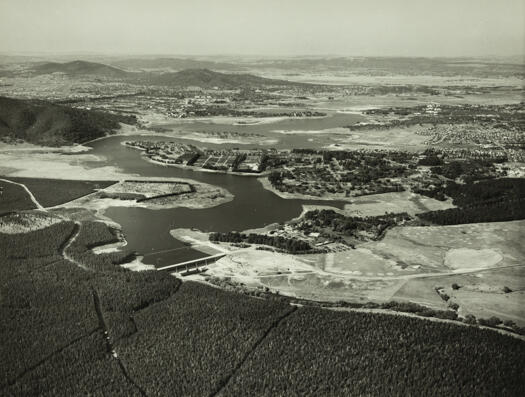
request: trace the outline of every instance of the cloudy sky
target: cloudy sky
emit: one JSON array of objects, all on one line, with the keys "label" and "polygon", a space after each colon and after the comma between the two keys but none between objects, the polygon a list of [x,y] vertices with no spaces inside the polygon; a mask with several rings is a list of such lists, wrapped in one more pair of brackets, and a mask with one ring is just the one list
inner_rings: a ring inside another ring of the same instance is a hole
[{"label": "cloudy sky", "polygon": [[0,52],[43,52],[128,54],[277,55],[336,55],[423,56],[522,55],[525,51],[525,2],[521,0],[256,0],[0,0]]}]

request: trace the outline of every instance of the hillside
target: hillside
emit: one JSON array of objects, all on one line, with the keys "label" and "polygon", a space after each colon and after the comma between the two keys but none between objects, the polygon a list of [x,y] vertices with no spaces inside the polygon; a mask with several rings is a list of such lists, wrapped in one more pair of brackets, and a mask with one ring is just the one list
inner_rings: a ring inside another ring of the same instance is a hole
[{"label": "hillside", "polygon": [[128,73],[123,70],[107,65],[99,63],[76,60],[78,61],[74,61],[65,63],[60,63],[52,62],[41,64],[33,68],[33,73],[40,74],[63,73],[72,76],[79,76],[86,75],[104,77],[125,77]]},{"label": "hillside", "polygon": [[111,64],[119,68],[139,70],[149,70],[161,69],[166,70],[179,71],[187,69],[206,69],[226,71],[237,71],[241,69],[238,65],[232,63],[211,61],[212,60],[204,60],[181,58],[167,58],[132,58],[113,61]]},{"label": "hillside", "polygon": [[195,86],[203,88],[211,88],[216,87],[228,89],[233,89],[245,87],[291,86],[302,85],[302,84],[281,80],[268,79],[248,74],[232,74],[222,73],[205,69],[189,69],[178,72],[170,73],[166,73],[149,77],[149,84],[185,87]]},{"label": "hillside", "polygon": [[97,111],[77,109],[53,104],[49,102],[22,100],[4,97],[0,97],[0,137],[8,137],[22,139],[31,143],[54,146],[85,142],[100,137],[112,132],[120,127],[119,122],[134,123],[136,119],[132,116],[123,116]]}]

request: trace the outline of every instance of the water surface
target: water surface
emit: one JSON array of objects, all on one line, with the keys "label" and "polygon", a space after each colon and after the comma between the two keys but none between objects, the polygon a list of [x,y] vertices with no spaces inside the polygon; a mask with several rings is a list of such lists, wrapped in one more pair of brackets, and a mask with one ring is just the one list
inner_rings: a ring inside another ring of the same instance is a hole
[{"label": "water surface", "polygon": [[[93,154],[104,156],[105,164],[117,167],[128,173],[136,174],[147,177],[174,177],[187,178],[225,188],[234,195],[234,199],[230,202],[208,209],[192,209],[182,208],[158,210],[124,207],[110,207],[105,214],[120,224],[128,242],[127,248],[134,250],[145,256],[143,262],[160,266],[204,256],[202,252],[188,248],[184,243],[173,238],[168,232],[173,228],[196,228],[205,232],[218,231],[241,231],[247,229],[260,227],[277,222],[281,223],[296,217],[301,213],[303,204],[326,205],[343,208],[345,202],[340,201],[283,199],[262,187],[261,183],[254,177],[194,171],[190,168],[167,167],[145,161],[138,150],[122,146],[121,141],[137,139],[166,140],[165,137],[129,137],[116,136],[91,143]],[[232,126],[221,126],[222,129],[230,129]],[[219,145],[225,147],[237,146],[231,145]]]}]

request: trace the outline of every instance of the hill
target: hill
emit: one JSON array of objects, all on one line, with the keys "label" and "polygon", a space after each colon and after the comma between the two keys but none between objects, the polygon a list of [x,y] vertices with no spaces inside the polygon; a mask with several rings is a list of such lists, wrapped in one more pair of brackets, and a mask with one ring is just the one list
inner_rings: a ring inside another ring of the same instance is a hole
[{"label": "hill", "polygon": [[112,66],[99,63],[78,60],[73,62],[61,63],[51,62],[38,65],[32,69],[35,74],[41,74],[62,73],[73,76],[78,76],[87,75],[103,77],[125,77],[128,73],[125,71]]},{"label": "hill", "polygon": [[211,88],[216,87],[228,89],[233,89],[245,87],[291,86],[303,85],[303,84],[281,80],[269,79],[248,74],[230,74],[213,71],[206,69],[188,69],[179,72],[169,73],[165,73],[149,77],[149,83],[156,85],[187,87],[194,86],[204,88]]},{"label": "hill", "polygon": [[55,146],[77,143],[81,143],[104,136],[120,127],[119,122],[132,123],[136,122],[134,116],[124,116],[98,111],[78,109],[54,104],[49,102],[22,100],[4,97],[0,97],[0,137],[7,137],[21,139],[31,143]]},{"label": "hill", "polygon": [[183,58],[165,58],[134,58],[118,60],[111,62],[111,64],[119,68],[139,70],[166,70],[179,71],[187,69],[206,69],[226,71],[238,71],[242,69],[236,64],[225,62],[219,62],[207,60],[203,60]]}]

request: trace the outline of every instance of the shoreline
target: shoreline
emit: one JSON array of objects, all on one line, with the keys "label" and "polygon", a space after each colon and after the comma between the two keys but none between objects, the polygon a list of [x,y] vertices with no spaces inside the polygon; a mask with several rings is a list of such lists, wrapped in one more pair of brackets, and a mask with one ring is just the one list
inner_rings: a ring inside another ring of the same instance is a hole
[{"label": "shoreline", "polygon": [[[196,167],[183,165],[182,164],[166,163],[155,160],[148,156],[143,153],[140,155],[147,161],[153,164],[168,167],[172,167],[186,170],[190,170],[194,172],[203,172],[220,174],[240,176],[253,177],[259,177],[264,176],[269,174],[269,171],[263,171],[259,173],[247,173],[235,171],[231,171],[216,170]],[[124,141],[119,144],[126,147],[144,152],[147,150],[142,148],[126,144]]]},{"label": "shoreline", "polygon": [[262,184],[263,188],[275,194],[283,199],[307,200],[316,201],[343,201],[351,204],[353,199],[356,197],[344,197],[346,196],[338,197],[321,197],[306,195],[295,193],[282,192],[272,186],[268,179],[265,175],[259,175],[258,181]]}]

